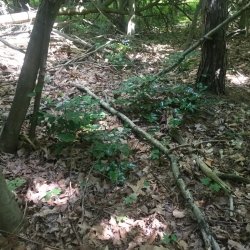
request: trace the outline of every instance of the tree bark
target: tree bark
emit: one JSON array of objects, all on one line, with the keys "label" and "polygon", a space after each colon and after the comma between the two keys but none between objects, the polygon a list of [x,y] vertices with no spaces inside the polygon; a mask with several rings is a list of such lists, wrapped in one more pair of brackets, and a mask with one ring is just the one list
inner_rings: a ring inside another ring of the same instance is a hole
[{"label": "tree bark", "polygon": [[[20,131],[28,109],[29,107],[32,94],[34,92],[37,76],[41,63],[42,54],[44,46],[45,37],[49,37],[57,14],[61,5],[63,2],[63,0],[43,0],[40,5],[37,14],[29,43],[20,75],[18,80],[17,87],[15,95],[8,118],[3,128],[0,138],[0,148],[5,152],[11,153],[15,153],[18,145],[18,139]],[[48,49],[49,42],[48,38],[46,42],[46,46]]]},{"label": "tree bark", "polygon": [[7,185],[2,173],[1,168],[0,170],[0,221],[0,232],[4,232],[13,233],[18,231],[22,225],[23,214],[22,213],[12,194],[8,189]]},{"label": "tree bark", "polygon": [[[226,57],[226,42],[225,38],[226,32],[226,28],[225,26],[213,34],[210,38],[206,39],[202,46],[202,54],[198,72],[197,77],[197,84],[201,83],[207,87],[207,89],[217,94],[225,94],[225,79],[227,62]],[[204,13],[204,18],[205,34],[211,30],[221,23],[226,19],[228,15],[227,6],[227,1],[215,0],[206,0],[203,7]]]},{"label": "tree bark", "polygon": [[[248,9],[246,10],[241,14],[239,22],[239,28],[241,29],[245,29],[246,38],[248,36],[250,24],[250,10]],[[243,0],[239,2],[239,9],[247,3],[247,0]]]}]

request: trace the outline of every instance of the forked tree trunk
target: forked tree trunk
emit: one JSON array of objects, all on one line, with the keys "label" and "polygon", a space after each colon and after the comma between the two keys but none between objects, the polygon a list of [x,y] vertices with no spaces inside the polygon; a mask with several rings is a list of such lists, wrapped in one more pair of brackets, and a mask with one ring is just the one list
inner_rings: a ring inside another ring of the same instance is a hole
[{"label": "forked tree trunk", "polygon": [[[226,42],[225,37],[226,29],[227,28],[223,27],[216,32],[213,36],[208,38],[202,45],[202,54],[198,72],[197,77],[197,84],[201,83],[207,87],[207,89],[217,94],[225,94],[225,79],[227,62],[226,57]],[[227,4],[227,0],[205,0],[203,8],[204,12],[204,19],[205,33],[209,32],[210,30],[214,28],[219,24],[226,19],[228,15]]]},{"label": "forked tree trunk", "polygon": [[37,77],[38,72],[41,65],[41,60],[43,56],[45,46],[47,49],[49,44],[49,39],[50,33],[54,23],[55,19],[63,0],[42,0],[39,8],[37,14],[29,43],[20,75],[18,80],[17,87],[15,95],[8,118],[3,128],[0,138],[0,149],[6,152],[11,153],[15,153],[18,145],[18,139],[20,131],[28,109],[30,104],[31,96],[35,89],[35,85]]},{"label": "forked tree trunk", "polygon": [[22,224],[23,215],[16,202],[14,198],[12,193],[9,191],[6,183],[1,170],[0,168],[0,233],[9,232],[7,233],[12,233],[16,232],[21,228]]}]

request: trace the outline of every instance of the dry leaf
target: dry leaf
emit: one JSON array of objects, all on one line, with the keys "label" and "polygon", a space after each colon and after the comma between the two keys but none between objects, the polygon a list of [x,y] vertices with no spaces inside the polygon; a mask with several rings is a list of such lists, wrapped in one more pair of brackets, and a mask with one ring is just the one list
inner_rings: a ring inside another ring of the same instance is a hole
[{"label": "dry leaf", "polygon": [[173,216],[176,218],[184,218],[185,216],[185,210],[181,211],[176,209],[173,211]]},{"label": "dry leaf", "polygon": [[184,240],[180,240],[179,242],[178,240],[178,244],[181,250],[188,250],[188,245]]},{"label": "dry leaf", "polygon": [[136,186],[131,184],[128,184],[128,185],[133,191],[136,195],[141,195],[139,194],[144,195],[146,194],[142,191],[142,188],[144,188],[144,185],[146,178],[145,177],[141,178],[137,183]]},{"label": "dry leaf", "polygon": [[246,250],[246,248],[241,244],[237,242],[232,240],[228,240],[228,244],[229,246],[234,248],[236,250]]}]

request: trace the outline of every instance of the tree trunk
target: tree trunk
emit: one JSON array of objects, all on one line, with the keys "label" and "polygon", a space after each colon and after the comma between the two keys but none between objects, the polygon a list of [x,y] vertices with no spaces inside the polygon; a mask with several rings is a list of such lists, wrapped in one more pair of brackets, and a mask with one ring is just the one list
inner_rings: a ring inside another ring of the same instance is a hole
[{"label": "tree trunk", "polygon": [[135,7],[136,9],[135,4],[135,0],[129,0],[129,19],[127,29],[127,35],[132,36],[135,34]]},{"label": "tree trunk", "polygon": [[[242,14],[241,14],[239,22],[239,28],[241,29],[245,29],[246,38],[248,36],[250,24],[250,9],[245,10]],[[246,5],[247,1],[248,0],[243,0],[238,3],[239,6],[239,10],[240,9],[244,6]]]},{"label": "tree trunk", "polygon": [[23,215],[16,202],[12,194],[8,189],[7,185],[3,176],[1,169],[0,170],[0,221],[0,233],[4,232],[13,233],[18,231],[22,225],[22,223]]},{"label": "tree trunk", "polygon": [[[48,48],[49,43],[49,39],[50,33],[60,6],[63,2],[63,0],[53,1],[55,0],[43,0],[40,5],[37,14],[31,36],[28,46],[21,72],[18,80],[17,87],[15,95],[8,118],[1,134],[0,139],[0,148],[4,151],[10,153],[15,153],[18,145],[18,139],[20,131],[28,109],[29,107],[32,94],[34,92],[37,76],[41,63],[42,53],[45,46]],[[47,43],[44,45],[45,41]]]},{"label": "tree trunk", "polygon": [[[207,38],[203,44],[202,49],[202,54],[198,72],[197,77],[197,84],[201,83],[207,87],[207,89],[217,94],[225,94],[225,85],[226,65],[227,67],[226,58],[226,41],[225,39],[226,29],[227,28],[223,27],[210,37]],[[210,31],[227,18],[228,13],[227,8],[227,1],[215,0],[206,0],[203,7],[204,15],[204,19],[205,33]]]}]

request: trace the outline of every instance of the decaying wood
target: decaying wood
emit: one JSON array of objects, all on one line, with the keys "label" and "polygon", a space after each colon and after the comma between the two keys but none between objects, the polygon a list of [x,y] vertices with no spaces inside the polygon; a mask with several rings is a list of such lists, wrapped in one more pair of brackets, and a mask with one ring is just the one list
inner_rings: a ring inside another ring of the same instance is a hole
[{"label": "decaying wood", "polygon": [[187,188],[184,181],[181,177],[179,169],[175,155],[170,154],[170,149],[163,145],[161,142],[154,138],[148,133],[142,129],[138,126],[126,116],[122,113],[116,110],[112,107],[106,102],[101,99],[86,87],[78,83],[74,83],[71,85],[82,91],[83,91],[98,101],[101,107],[103,108],[113,115],[117,116],[119,118],[124,122],[139,136],[144,139],[164,153],[171,163],[171,167],[177,184],[180,189],[183,196],[191,208],[192,212],[196,219],[201,230],[202,235],[206,249],[210,249],[219,250],[220,248],[218,244],[212,235],[208,224],[205,219],[203,214],[199,208],[195,203],[191,193]]},{"label": "decaying wood", "polygon": [[232,194],[232,191],[228,185],[223,181],[219,178],[215,171],[213,171],[209,168],[207,164],[203,162],[200,158],[195,155],[193,157],[200,168],[205,175],[220,185],[223,190],[228,194]]},{"label": "decaying wood", "polygon": [[225,173],[219,172],[217,171],[215,172],[219,178],[229,180],[240,182],[249,184],[250,183],[250,179],[248,178],[243,177],[235,174]]},{"label": "decaying wood", "polygon": [[211,249],[211,245],[213,250],[219,250],[220,248],[218,244],[212,235],[209,226],[206,221],[203,214],[197,205],[196,205],[194,200],[184,181],[181,177],[178,165],[177,164],[176,158],[172,155],[170,155],[171,163],[172,170],[176,181],[179,188],[180,189],[183,196],[187,202],[191,209],[200,227],[206,249]]}]

